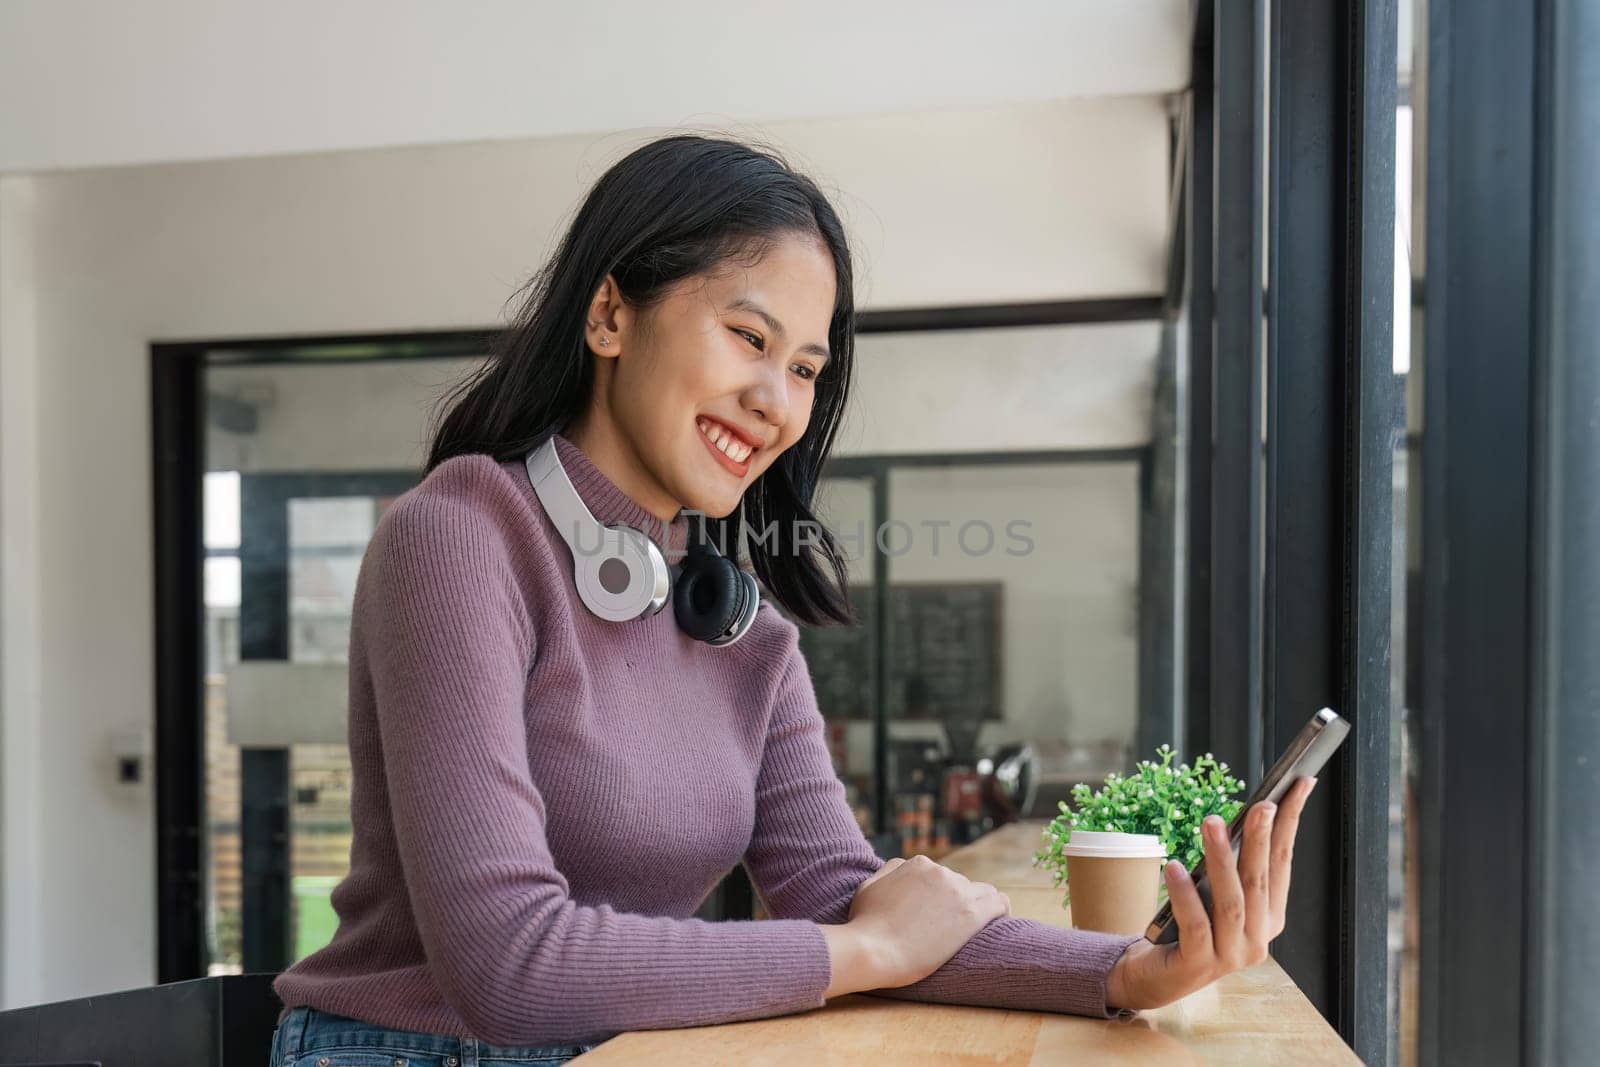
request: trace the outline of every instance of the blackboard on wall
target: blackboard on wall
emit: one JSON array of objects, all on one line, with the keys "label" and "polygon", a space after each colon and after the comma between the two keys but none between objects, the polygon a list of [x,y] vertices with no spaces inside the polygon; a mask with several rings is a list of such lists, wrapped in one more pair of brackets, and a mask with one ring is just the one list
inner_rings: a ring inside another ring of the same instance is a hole
[{"label": "blackboard on wall", "polygon": [[[1002,715],[1002,582],[975,583],[895,583],[889,589],[887,718],[893,720],[999,719]],[[876,623],[875,600],[871,585],[851,585],[849,593],[861,621],[859,627],[800,627],[800,645],[808,664],[821,711],[826,718],[869,719],[872,697],[871,630]]]}]

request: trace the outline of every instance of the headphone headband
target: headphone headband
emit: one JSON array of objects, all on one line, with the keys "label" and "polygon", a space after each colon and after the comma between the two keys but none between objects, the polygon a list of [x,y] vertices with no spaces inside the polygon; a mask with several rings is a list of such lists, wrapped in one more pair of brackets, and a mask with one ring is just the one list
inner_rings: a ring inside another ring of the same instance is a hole
[{"label": "headphone headband", "polygon": [[707,538],[703,515],[698,516],[698,536],[692,536],[683,563],[669,568],[660,547],[647,535],[624,524],[602,525],[592,514],[561,465],[553,435],[525,456],[525,467],[536,494],[573,556],[575,584],[581,600],[592,613],[607,621],[622,622],[652,616],[664,606],[676,584],[675,613],[680,628],[694,638],[718,646],[733,644],[753,625],[760,594],[754,578],[718,552]]},{"label": "headphone headband", "polygon": [[577,492],[560,462],[553,436],[527,454],[525,464],[530,480],[541,502],[564,540],[576,555],[578,549],[572,542],[578,531],[597,527],[599,524]]}]

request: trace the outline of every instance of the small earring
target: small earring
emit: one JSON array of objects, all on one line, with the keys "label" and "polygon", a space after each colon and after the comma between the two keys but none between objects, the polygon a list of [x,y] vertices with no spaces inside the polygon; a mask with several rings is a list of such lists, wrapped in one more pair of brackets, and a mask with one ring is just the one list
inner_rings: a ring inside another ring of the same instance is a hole
[{"label": "small earring", "polygon": [[609,345],[609,338],[601,338],[599,343],[603,346]]}]

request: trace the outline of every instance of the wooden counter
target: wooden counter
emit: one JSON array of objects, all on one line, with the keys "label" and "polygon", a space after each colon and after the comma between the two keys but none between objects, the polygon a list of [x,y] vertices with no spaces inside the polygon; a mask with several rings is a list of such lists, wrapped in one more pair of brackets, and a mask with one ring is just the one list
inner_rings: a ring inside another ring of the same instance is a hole
[{"label": "wooden counter", "polygon": [[[1360,1064],[1358,1059],[1272,959],[1226,977],[1180,1001],[1124,1020],[1099,1020],[1078,1016],[898,1001],[862,994],[837,997],[813,1012],[716,1026],[623,1033],[573,1061],[586,1067],[619,1064],[770,1064],[788,1067],[817,1064],[1011,1065],[1158,1063],[1168,1067],[1180,1064]],[[993,883],[1009,895],[1013,915],[1070,927],[1070,916],[1047,873],[1031,866],[1044,821],[1010,824],[944,857],[943,863],[973,879]]]}]

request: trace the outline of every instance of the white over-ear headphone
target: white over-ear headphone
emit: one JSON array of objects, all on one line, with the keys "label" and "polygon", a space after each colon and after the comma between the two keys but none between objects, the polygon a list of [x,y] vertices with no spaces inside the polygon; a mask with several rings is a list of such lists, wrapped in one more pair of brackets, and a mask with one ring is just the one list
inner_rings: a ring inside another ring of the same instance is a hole
[{"label": "white over-ear headphone", "polygon": [[683,563],[669,566],[659,546],[643,532],[623,524],[600,524],[587,508],[562,467],[553,436],[527,454],[525,464],[534,491],[572,553],[576,588],[582,601],[593,614],[608,621],[623,622],[655,615],[671,596],[678,625],[692,638],[717,646],[730,645],[745,634],[753,623],[760,600],[756,580],[710,546],[701,529],[692,539]]}]

